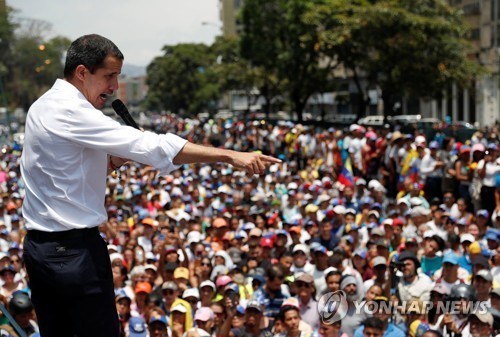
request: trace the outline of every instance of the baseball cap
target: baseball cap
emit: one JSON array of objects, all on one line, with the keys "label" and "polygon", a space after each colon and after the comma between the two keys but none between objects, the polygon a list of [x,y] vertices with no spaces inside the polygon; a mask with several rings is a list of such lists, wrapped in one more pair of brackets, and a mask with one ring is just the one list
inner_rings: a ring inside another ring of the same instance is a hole
[{"label": "baseball cap", "polygon": [[380,246],[382,247],[389,248],[390,246],[390,241],[387,239],[382,239],[384,238],[377,240],[376,242],[376,246]]},{"label": "baseball cap", "polygon": [[365,259],[367,254],[367,251],[364,249],[358,249],[354,251],[353,256],[358,256],[362,258],[363,259]]},{"label": "baseball cap", "polygon": [[481,269],[483,270],[479,270],[476,274],[475,277],[480,277],[489,282],[492,282],[493,280],[493,279],[492,275],[490,271],[486,269]]},{"label": "baseball cap", "polygon": [[165,246],[165,254],[167,254],[173,252],[177,252],[177,250],[174,246],[170,245],[166,245],[168,246]]},{"label": "baseball cap", "polygon": [[481,216],[482,217],[489,218],[489,212],[485,209],[481,209],[477,211],[476,214],[477,217]]},{"label": "baseball cap", "polygon": [[308,247],[306,245],[302,244],[297,244],[293,249],[292,253],[294,253],[300,251],[304,252],[307,256],[309,252],[309,251]]},{"label": "baseball cap", "polygon": [[115,301],[117,302],[121,300],[122,299],[128,299],[129,302],[131,302],[131,299],[127,294],[123,288],[119,288],[115,293]]},{"label": "baseball cap", "polygon": [[477,256],[471,260],[472,265],[478,265],[482,266],[486,268],[490,268],[488,260],[485,256],[481,255],[479,255]]},{"label": "baseball cap", "polygon": [[239,287],[236,283],[232,282],[225,286],[224,291],[225,292],[232,291],[236,293],[237,294],[239,294]]},{"label": "baseball cap", "polygon": [[156,322],[160,322],[164,324],[166,326],[168,325],[168,321],[166,316],[162,315],[154,315],[150,317],[149,324],[155,323]]},{"label": "baseball cap", "polygon": [[436,283],[432,290],[430,291],[433,291],[443,295],[447,295],[450,293],[450,289],[445,285],[442,283]]},{"label": "baseball cap", "polygon": [[214,318],[214,314],[211,308],[207,307],[202,307],[198,309],[197,308],[194,318],[195,321],[208,321],[213,319]]},{"label": "baseball cap", "polygon": [[157,272],[157,267],[155,265],[151,264],[148,264],[144,266],[145,271],[146,270],[150,269],[148,270],[154,270],[152,271]]},{"label": "baseball cap", "polygon": [[459,258],[456,254],[452,253],[447,253],[449,254],[445,254],[442,262],[443,264],[446,263],[450,263],[454,265],[457,265],[459,262]]},{"label": "baseball cap", "polygon": [[472,242],[471,243],[475,241],[475,239],[473,235],[469,233],[465,233],[460,236],[460,243],[468,242]]},{"label": "baseball cap", "polygon": [[165,281],[162,286],[162,290],[172,290],[176,291],[178,288],[177,284],[175,282],[171,281]]},{"label": "baseball cap", "polygon": [[493,321],[494,323],[493,316],[490,312],[486,311],[484,312],[478,311],[470,314],[473,316],[477,317],[481,322],[488,324],[491,328],[493,325]]},{"label": "baseball cap", "polygon": [[199,291],[198,288],[189,288],[185,290],[184,291],[182,297],[184,299],[191,297],[195,297],[197,299],[201,298],[200,297]]},{"label": "baseball cap", "polygon": [[381,256],[377,256],[373,258],[372,262],[372,266],[375,267],[381,265],[387,266],[387,262],[385,258]]},{"label": "baseball cap", "polygon": [[146,324],[143,317],[131,317],[129,320],[129,325],[128,323],[129,329],[129,333],[130,337],[146,337],[148,332],[147,333]]},{"label": "baseball cap", "polygon": [[180,267],[176,268],[173,275],[174,279],[183,278],[188,280],[189,278],[189,271],[187,268],[183,267]]},{"label": "baseball cap", "polygon": [[295,278],[296,283],[298,281],[304,282],[310,284],[314,282],[314,280],[313,276],[307,273],[302,273]]},{"label": "baseball cap", "polygon": [[187,238],[187,242],[188,244],[200,242],[202,238],[202,234],[200,232],[196,231],[192,231],[188,233]]},{"label": "baseball cap", "polygon": [[262,309],[261,303],[256,300],[251,300],[247,302],[246,309],[255,309],[260,312],[264,311]]},{"label": "baseball cap", "polygon": [[225,286],[233,281],[231,277],[226,275],[222,275],[217,278],[216,283],[217,288],[223,286]]},{"label": "baseball cap", "polygon": [[215,292],[216,289],[216,286],[215,285],[212,281],[208,280],[206,280],[202,282],[199,287],[201,290],[204,287],[208,286],[212,288]]},{"label": "baseball cap", "polygon": [[429,144],[429,148],[432,149],[439,149],[440,147],[439,142],[435,141],[431,141]]},{"label": "baseball cap", "polygon": [[262,238],[260,242],[260,244],[262,247],[266,247],[271,248],[273,247],[273,240],[268,238]]},{"label": "baseball cap", "polygon": [[249,236],[252,237],[250,236],[261,237],[262,235],[262,230],[259,228],[254,228],[250,230]]},{"label": "baseball cap", "polygon": [[138,282],[134,290],[135,293],[145,292],[145,293],[149,294],[152,292],[152,288],[149,282]]},{"label": "baseball cap", "polygon": [[183,305],[179,303],[180,304],[175,305],[171,310],[171,312],[177,311],[182,313],[186,313],[187,311],[186,307]]}]

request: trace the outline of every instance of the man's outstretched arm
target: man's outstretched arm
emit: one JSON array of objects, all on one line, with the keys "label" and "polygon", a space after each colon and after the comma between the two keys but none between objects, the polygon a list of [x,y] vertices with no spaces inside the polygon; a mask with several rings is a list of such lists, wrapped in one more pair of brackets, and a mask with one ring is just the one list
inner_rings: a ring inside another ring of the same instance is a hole
[{"label": "man's outstretched arm", "polygon": [[268,156],[253,152],[241,152],[230,150],[204,146],[188,142],[176,156],[172,162],[177,165],[192,163],[204,163],[225,162],[245,171],[249,174],[263,174],[267,165],[274,163],[280,163],[281,160]]}]

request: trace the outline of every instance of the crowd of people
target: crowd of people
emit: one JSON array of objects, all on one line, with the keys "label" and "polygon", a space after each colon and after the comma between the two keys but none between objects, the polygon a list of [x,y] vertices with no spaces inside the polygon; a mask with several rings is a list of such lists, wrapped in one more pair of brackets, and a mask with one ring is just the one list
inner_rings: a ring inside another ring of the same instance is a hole
[{"label": "crowd of people", "polygon": [[[462,143],[439,132],[430,140],[417,130],[409,134],[387,125],[377,130],[354,124],[345,129],[323,128],[284,122],[273,124],[263,121],[243,122],[185,119],[167,115],[160,118],[150,127],[157,133],[171,132],[196,143],[243,151],[258,151],[283,159],[260,176],[250,176],[225,164],[185,165],[170,175],[162,176],[152,167],[129,163],[108,177],[106,196],[107,222],[100,226],[101,235],[107,244],[113,272],[117,307],[123,336],[216,337],[281,337],[338,336],[431,337],[449,335],[493,337],[500,332],[500,125],[494,125],[476,132],[472,138]],[[23,239],[26,233],[22,211],[24,187],[18,164],[23,144],[12,143],[4,146],[0,155],[0,279],[0,300],[29,336],[37,332],[36,318],[29,297],[29,278],[23,266]],[[16,336],[4,314],[0,319],[0,336]],[[345,303],[337,319],[332,319],[331,294],[339,295],[337,303]],[[437,303],[460,302],[457,310],[440,311]],[[481,303],[486,310],[467,310],[473,303]]]}]

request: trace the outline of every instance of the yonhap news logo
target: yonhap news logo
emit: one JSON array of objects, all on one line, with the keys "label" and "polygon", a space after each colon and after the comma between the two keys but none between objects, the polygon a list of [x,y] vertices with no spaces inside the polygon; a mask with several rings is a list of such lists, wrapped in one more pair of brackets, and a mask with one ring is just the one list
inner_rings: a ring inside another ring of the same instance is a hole
[{"label": "yonhap news logo", "polygon": [[346,299],[346,295],[344,291],[338,291],[334,292],[329,292],[323,295],[319,300],[317,305],[317,309],[320,317],[323,323],[328,324],[332,324],[344,318],[347,314],[348,304]]}]

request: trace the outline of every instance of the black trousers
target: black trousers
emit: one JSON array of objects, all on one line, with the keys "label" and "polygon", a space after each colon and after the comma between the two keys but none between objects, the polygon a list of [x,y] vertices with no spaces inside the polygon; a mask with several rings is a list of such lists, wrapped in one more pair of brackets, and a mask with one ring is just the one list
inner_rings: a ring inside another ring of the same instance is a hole
[{"label": "black trousers", "polygon": [[29,230],[24,242],[24,257],[29,278],[33,304],[37,315],[41,337],[119,337],[119,322],[114,299],[114,288],[110,260],[106,244],[96,228],[50,233]]}]

